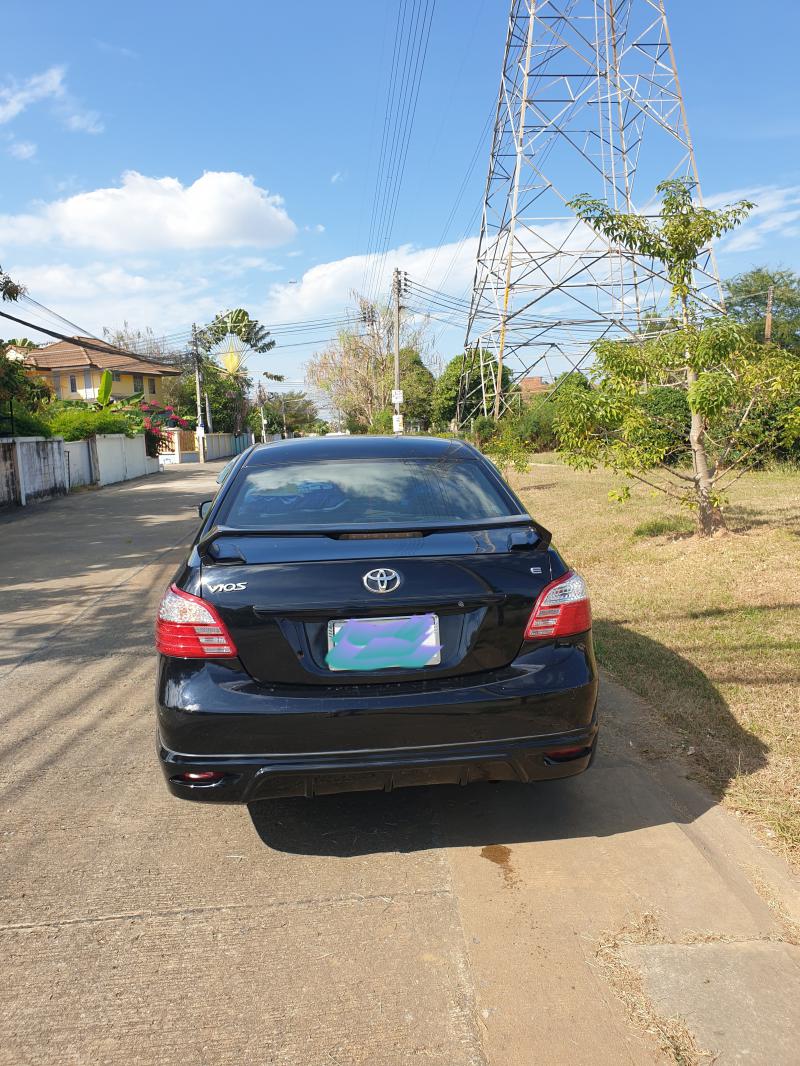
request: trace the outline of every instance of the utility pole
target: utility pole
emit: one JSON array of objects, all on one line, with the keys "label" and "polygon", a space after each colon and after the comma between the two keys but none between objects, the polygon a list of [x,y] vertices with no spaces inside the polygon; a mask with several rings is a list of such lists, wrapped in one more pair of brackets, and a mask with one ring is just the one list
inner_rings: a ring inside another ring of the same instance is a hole
[{"label": "utility pole", "polygon": [[767,292],[767,297],[765,323],[764,336],[764,343],[767,344],[771,342],[773,316],[774,284],[769,284]]},{"label": "utility pole", "polygon": [[400,384],[400,324],[401,298],[408,290],[408,274],[395,268],[393,275],[392,288],[394,299],[394,387],[392,393],[392,401],[394,405],[393,428],[394,433],[400,435],[403,431],[403,417],[401,411],[401,406],[403,402],[403,394]]},{"label": "utility pole", "polygon": [[200,462],[205,462],[205,443],[204,439],[205,427],[202,397],[202,365],[196,324],[193,323],[191,344],[195,373],[196,399],[197,425],[196,431],[198,451],[198,458]]}]

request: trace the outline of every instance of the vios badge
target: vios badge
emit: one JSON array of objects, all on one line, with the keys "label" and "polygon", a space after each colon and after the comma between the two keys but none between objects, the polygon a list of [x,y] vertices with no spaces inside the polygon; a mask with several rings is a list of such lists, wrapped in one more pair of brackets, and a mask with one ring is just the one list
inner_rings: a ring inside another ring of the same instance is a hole
[{"label": "vios badge", "polygon": [[364,585],[367,590],[374,593],[386,593],[394,591],[399,587],[401,580],[399,573],[392,569],[384,568],[378,568],[370,571],[365,574],[362,579]]}]

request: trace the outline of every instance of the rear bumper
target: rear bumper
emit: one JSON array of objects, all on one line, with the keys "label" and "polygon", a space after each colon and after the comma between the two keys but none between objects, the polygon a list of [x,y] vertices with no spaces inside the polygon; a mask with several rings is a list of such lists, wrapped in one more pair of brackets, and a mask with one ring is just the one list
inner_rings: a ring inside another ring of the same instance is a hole
[{"label": "rear bumper", "polygon": [[[590,634],[566,646],[541,646],[529,649],[504,670],[457,679],[398,684],[267,687],[254,682],[235,660],[182,660],[160,657],[156,696],[159,754],[168,785],[175,795],[202,801],[245,802],[262,798],[372,789],[388,790],[403,785],[499,780],[534,781],[570,776],[588,768],[596,739],[597,678]],[[221,780],[203,783],[179,780],[185,772],[214,772]],[[569,757],[553,757],[552,753],[564,748],[575,749]]]},{"label": "rear bumper", "polygon": [[[595,715],[587,728],[554,735],[515,738],[497,741],[370,751],[344,751],[306,754],[229,756],[223,755],[194,756],[169,750],[159,739],[158,753],[169,790],[178,797],[203,802],[244,803],[262,799],[295,796],[311,796],[349,791],[378,790],[389,791],[397,787],[439,784],[466,784],[477,781],[500,780],[526,782],[557,779],[576,775],[588,769],[594,755],[598,728]],[[213,783],[193,783],[179,779],[185,773],[211,771],[223,776]]]}]

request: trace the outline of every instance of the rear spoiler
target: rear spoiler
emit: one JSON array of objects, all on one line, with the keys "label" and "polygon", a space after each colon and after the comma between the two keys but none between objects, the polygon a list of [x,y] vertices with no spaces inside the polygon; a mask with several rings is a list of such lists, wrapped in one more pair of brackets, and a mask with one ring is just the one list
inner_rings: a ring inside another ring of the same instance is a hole
[{"label": "rear spoiler", "polygon": [[439,523],[421,524],[417,523],[413,527],[376,529],[374,525],[360,529],[351,525],[342,528],[330,527],[323,529],[300,528],[248,529],[214,525],[196,544],[200,557],[210,557],[217,561],[245,561],[236,545],[222,543],[234,538],[303,536],[326,536],[332,539],[376,538],[383,536],[410,537],[443,531],[465,531],[495,527],[519,526],[524,528],[509,533],[508,550],[540,549],[545,550],[551,543],[551,533],[529,516],[522,515],[498,519],[488,519],[445,526]]}]

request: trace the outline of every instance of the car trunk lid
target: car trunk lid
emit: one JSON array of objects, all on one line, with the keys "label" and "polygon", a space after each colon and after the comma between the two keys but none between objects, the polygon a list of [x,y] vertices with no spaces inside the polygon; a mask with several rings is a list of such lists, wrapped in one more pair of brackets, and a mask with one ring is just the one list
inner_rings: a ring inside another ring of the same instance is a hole
[{"label": "car trunk lid", "polygon": [[[215,606],[236,644],[243,665],[253,678],[264,684],[346,685],[454,676],[501,668],[511,662],[519,651],[526,622],[537,595],[552,578],[545,532],[529,522],[509,526],[370,534],[233,534],[229,532],[202,545],[202,596]],[[410,669],[398,667],[364,670],[331,670],[326,661],[329,645],[329,624],[348,619],[383,619],[435,614],[441,646],[440,663]],[[385,593],[371,591],[364,583],[365,575],[378,568],[399,575],[398,587]]]}]

